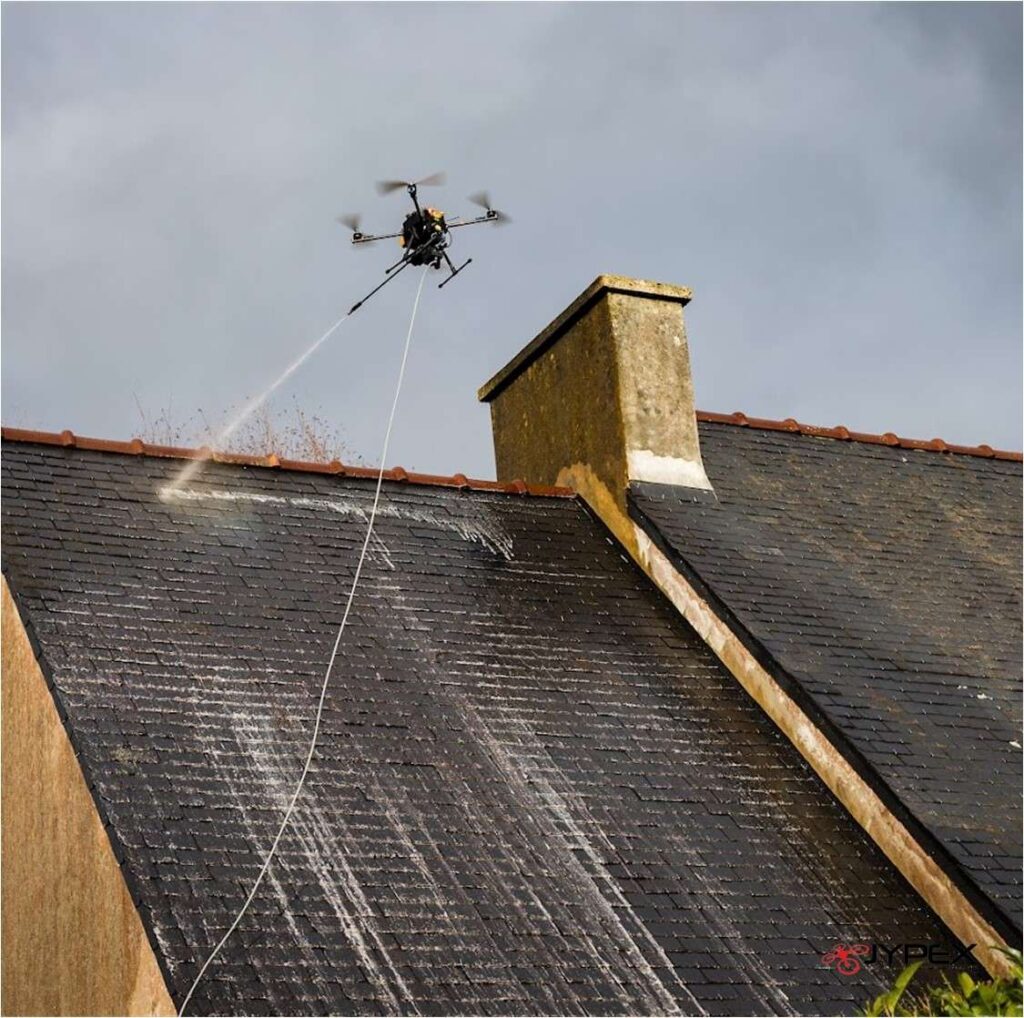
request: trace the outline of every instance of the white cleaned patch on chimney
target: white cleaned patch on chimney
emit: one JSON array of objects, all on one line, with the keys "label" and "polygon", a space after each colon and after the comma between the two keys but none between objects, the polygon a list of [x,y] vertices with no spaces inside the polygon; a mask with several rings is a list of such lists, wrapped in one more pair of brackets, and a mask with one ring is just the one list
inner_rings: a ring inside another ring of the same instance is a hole
[{"label": "white cleaned patch on chimney", "polygon": [[627,451],[627,466],[628,476],[631,481],[642,481],[709,490],[713,490],[701,462],[676,457],[659,455],[647,449],[634,450]]}]

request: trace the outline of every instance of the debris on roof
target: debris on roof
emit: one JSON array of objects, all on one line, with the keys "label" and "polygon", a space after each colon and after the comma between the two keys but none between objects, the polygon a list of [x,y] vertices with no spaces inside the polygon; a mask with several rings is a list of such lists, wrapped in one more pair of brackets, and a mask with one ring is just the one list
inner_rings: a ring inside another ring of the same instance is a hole
[{"label": "debris on roof", "polygon": [[[326,462],[309,462],[281,458],[272,453],[262,456],[214,451],[206,447],[194,448],[154,445],[135,438],[127,442],[107,440],[78,436],[68,430],[57,433],[3,427],[1,436],[5,441],[49,445],[141,456],[190,460],[208,460],[212,462],[359,478],[377,478],[378,469],[346,465],[337,460]],[[399,465],[384,471],[384,480],[407,482],[411,484],[450,487],[552,497],[575,497],[571,489],[552,486],[528,484],[519,479],[503,482],[468,478],[462,473],[449,476],[409,472]]]}]

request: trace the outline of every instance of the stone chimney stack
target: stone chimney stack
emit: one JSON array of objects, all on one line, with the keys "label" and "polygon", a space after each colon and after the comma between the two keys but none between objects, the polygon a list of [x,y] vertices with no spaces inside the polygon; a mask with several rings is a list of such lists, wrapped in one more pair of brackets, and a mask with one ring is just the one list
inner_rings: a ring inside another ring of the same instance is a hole
[{"label": "stone chimney stack", "polygon": [[648,481],[710,490],[700,454],[690,363],[682,309],[693,296],[688,288],[603,274],[478,392],[479,400],[490,403],[498,480],[520,477],[529,482],[570,486],[577,490],[630,549],[634,543],[626,507],[626,495],[630,481]]}]

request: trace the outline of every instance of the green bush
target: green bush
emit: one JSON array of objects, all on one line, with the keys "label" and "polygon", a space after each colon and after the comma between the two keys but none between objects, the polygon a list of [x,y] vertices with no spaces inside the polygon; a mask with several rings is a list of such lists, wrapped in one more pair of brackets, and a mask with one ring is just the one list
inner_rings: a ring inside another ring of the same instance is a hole
[{"label": "green bush", "polygon": [[873,1018],[880,1016],[1016,1016],[1024,1016],[1024,998],[1022,994],[1022,956],[1020,951],[998,948],[1012,960],[1012,971],[1009,977],[976,982],[965,972],[957,974],[955,985],[943,975],[943,983],[917,996],[903,997],[922,962],[918,961],[908,966],[901,972],[888,992],[875,998],[864,1011],[864,1015]]}]

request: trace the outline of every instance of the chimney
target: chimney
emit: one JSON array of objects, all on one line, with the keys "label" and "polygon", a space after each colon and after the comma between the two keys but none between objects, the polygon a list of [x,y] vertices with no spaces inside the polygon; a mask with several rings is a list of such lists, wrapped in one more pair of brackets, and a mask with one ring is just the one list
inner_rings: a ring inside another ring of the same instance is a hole
[{"label": "chimney", "polygon": [[521,477],[528,482],[569,486],[578,491],[631,551],[635,542],[625,502],[630,481],[647,481],[711,490],[701,461],[683,309],[693,295],[688,288],[603,274],[516,356],[478,391],[479,400],[490,403],[498,480]]}]

